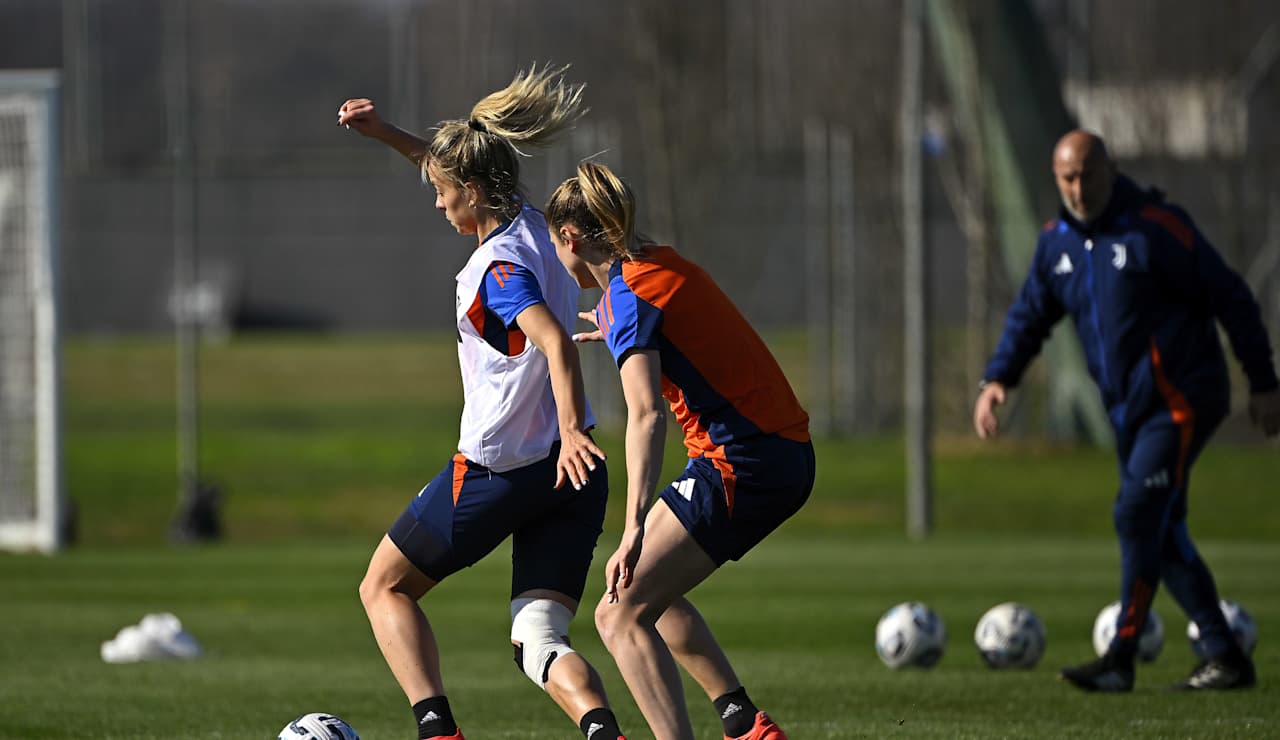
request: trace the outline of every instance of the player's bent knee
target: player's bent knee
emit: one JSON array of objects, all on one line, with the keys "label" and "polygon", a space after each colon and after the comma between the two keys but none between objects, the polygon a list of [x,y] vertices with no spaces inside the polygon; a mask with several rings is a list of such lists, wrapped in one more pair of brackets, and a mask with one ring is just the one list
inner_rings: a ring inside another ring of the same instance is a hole
[{"label": "player's bent knee", "polygon": [[1134,484],[1125,484],[1113,507],[1113,524],[1118,535],[1125,537],[1157,536],[1163,538],[1165,527],[1168,521],[1168,511],[1173,490],[1166,482],[1158,485]]},{"label": "player's bent knee", "polygon": [[606,595],[597,605],[594,615],[596,627],[601,639],[607,643],[614,636],[624,634],[635,628],[646,629],[656,624],[663,613],[655,607],[623,598],[610,604]]},{"label": "player's bent knee", "polygon": [[377,600],[378,596],[387,590],[382,585],[382,581],[376,578],[371,574],[366,574],[362,579],[358,587],[359,598],[366,609]]},{"label": "player's bent knee", "polygon": [[621,600],[612,604],[604,598],[597,606],[594,616],[598,634],[606,645],[616,639],[620,639],[634,629],[646,627],[656,622],[656,615],[651,615],[639,605]]},{"label": "player's bent knee", "polygon": [[1130,505],[1116,507],[1113,511],[1113,523],[1116,533],[1123,538],[1129,538],[1149,536],[1162,536],[1163,512],[1155,507]]},{"label": "player's bent knee", "polygon": [[608,645],[614,637],[616,626],[616,622],[610,610],[610,606],[615,606],[607,603],[606,599],[602,599],[594,611],[594,622],[596,627],[597,633],[603,642]]},{"label": "player's bent knee", "polygon": [[569,643],[568,634],[573,615],[572,611],[560,603],[547,599],[518,598],[511,602],[512,621],[511,640],[513,644],[515,663],[534,683],[545,690],[551,666],[557,659],[574,652]]}]

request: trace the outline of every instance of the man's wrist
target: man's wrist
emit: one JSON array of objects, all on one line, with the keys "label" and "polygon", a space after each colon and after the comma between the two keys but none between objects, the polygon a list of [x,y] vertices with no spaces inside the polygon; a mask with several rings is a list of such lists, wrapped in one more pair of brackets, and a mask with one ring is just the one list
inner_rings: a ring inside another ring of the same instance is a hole
[{"label": "man's wrist", "polygon": [[983,378],[977,385],[977,390],[979,394],[983,393],[989,386],[997,386],[1002,389],[1007,390],[1006,384],[1002,380]]}]

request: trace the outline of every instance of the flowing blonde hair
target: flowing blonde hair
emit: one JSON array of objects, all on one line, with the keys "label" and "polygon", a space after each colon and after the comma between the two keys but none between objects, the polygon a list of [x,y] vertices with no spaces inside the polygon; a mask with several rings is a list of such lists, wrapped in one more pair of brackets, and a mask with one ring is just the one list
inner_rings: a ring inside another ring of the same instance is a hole
[{"label": "flowing blonde hair", "polygon": [[475,104],[468,120],[448,120],[439,124],[422,161],[422,178],[427,181],[428,167],[434,165],[439,173],[459,186],[473,181],[484,190],[489,206],[506,219],[518,214],[523,197],[519,186],[519,157],[528,155],[520,147],[545,145],[570,126],[587,111],[581,107],[583,84],[566,84],[562,77],[568,66],[539,68],[535,67],[519,72],[506,88],[492,93]]}]

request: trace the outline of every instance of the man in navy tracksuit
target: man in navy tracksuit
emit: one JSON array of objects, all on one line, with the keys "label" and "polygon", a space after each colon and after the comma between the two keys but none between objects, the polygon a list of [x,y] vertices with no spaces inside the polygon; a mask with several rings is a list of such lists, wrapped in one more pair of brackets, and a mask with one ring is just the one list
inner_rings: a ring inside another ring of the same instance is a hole
[{"label": "man in navy tracksuit", "polygon": [[1199,628],[1209,655],[1179,687],[1190,689],[1248,688],[1256,682],[1253,663],[1232,638],[1221,611],[1213,577],[1189,538],[1186,522],[1189,468],[1229,409],[1229,379],[1215,323],[1221,322],[1250,382],[1250,416],[1269,437],[1280,431],[1280,391],[1259,309],[1245,282],[1225,264],[1182,209],[1165,202],[1160,191],[1143,190],[1116,170],[1099,136],[1072,130],[1055,146],[1053,172],[1065,208],[1041,233],[1027,280],[1008,314],[1002,338],[986,370],[974,414],[975,428],[982,439],[993,437],[999,428],[994,410],[1020,378],[1056,322],[1069,313],[1115,432],[1121,479],[1113,514],[1122,554],[1121,609],[1116,636],[1106,654],[1094,662],[1063,670],[1060,677],[1085,690],[1126,691],[1133,689],[1136,646],[1160,580]]}]

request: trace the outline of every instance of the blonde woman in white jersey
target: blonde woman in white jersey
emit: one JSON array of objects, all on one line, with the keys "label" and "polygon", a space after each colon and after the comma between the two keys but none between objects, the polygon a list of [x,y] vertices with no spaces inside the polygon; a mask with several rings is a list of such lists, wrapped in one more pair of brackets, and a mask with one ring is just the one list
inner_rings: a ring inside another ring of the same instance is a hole
[{"label": "blonde woman in white jersey", "polygon": [[585,397],[577,352],[566,329],[576,318],[578,287],[559,262],[542,214],[527,204],[519,189],[519,159],[525,146],[543,144],[579,118],[582,87],[564,84],[561,69],[531,69],[476,104],[467,120],[442,121],[429,142],[382,120],[370,99],[348,99],[338,110],[338,123],[387,144],[418,166],[435,193],[435,205],[460,234],[476,236],[478,244],[457,276],[456,317],[464,398],[458,453],[413,500],[377,546],[359,591],[379,647],[414,711],[419,738],[462,740],[446,697],[435,634],[418,602],[442,579],[480,560],[509,536],[513,538],[512,641],[517,666],[548,694],[591,740],[622,738],[597,672],[569,646],[568,627],[580,601],[595,544],[602,528],[608,490],[603,454],[586,433],[595,423]]}]

